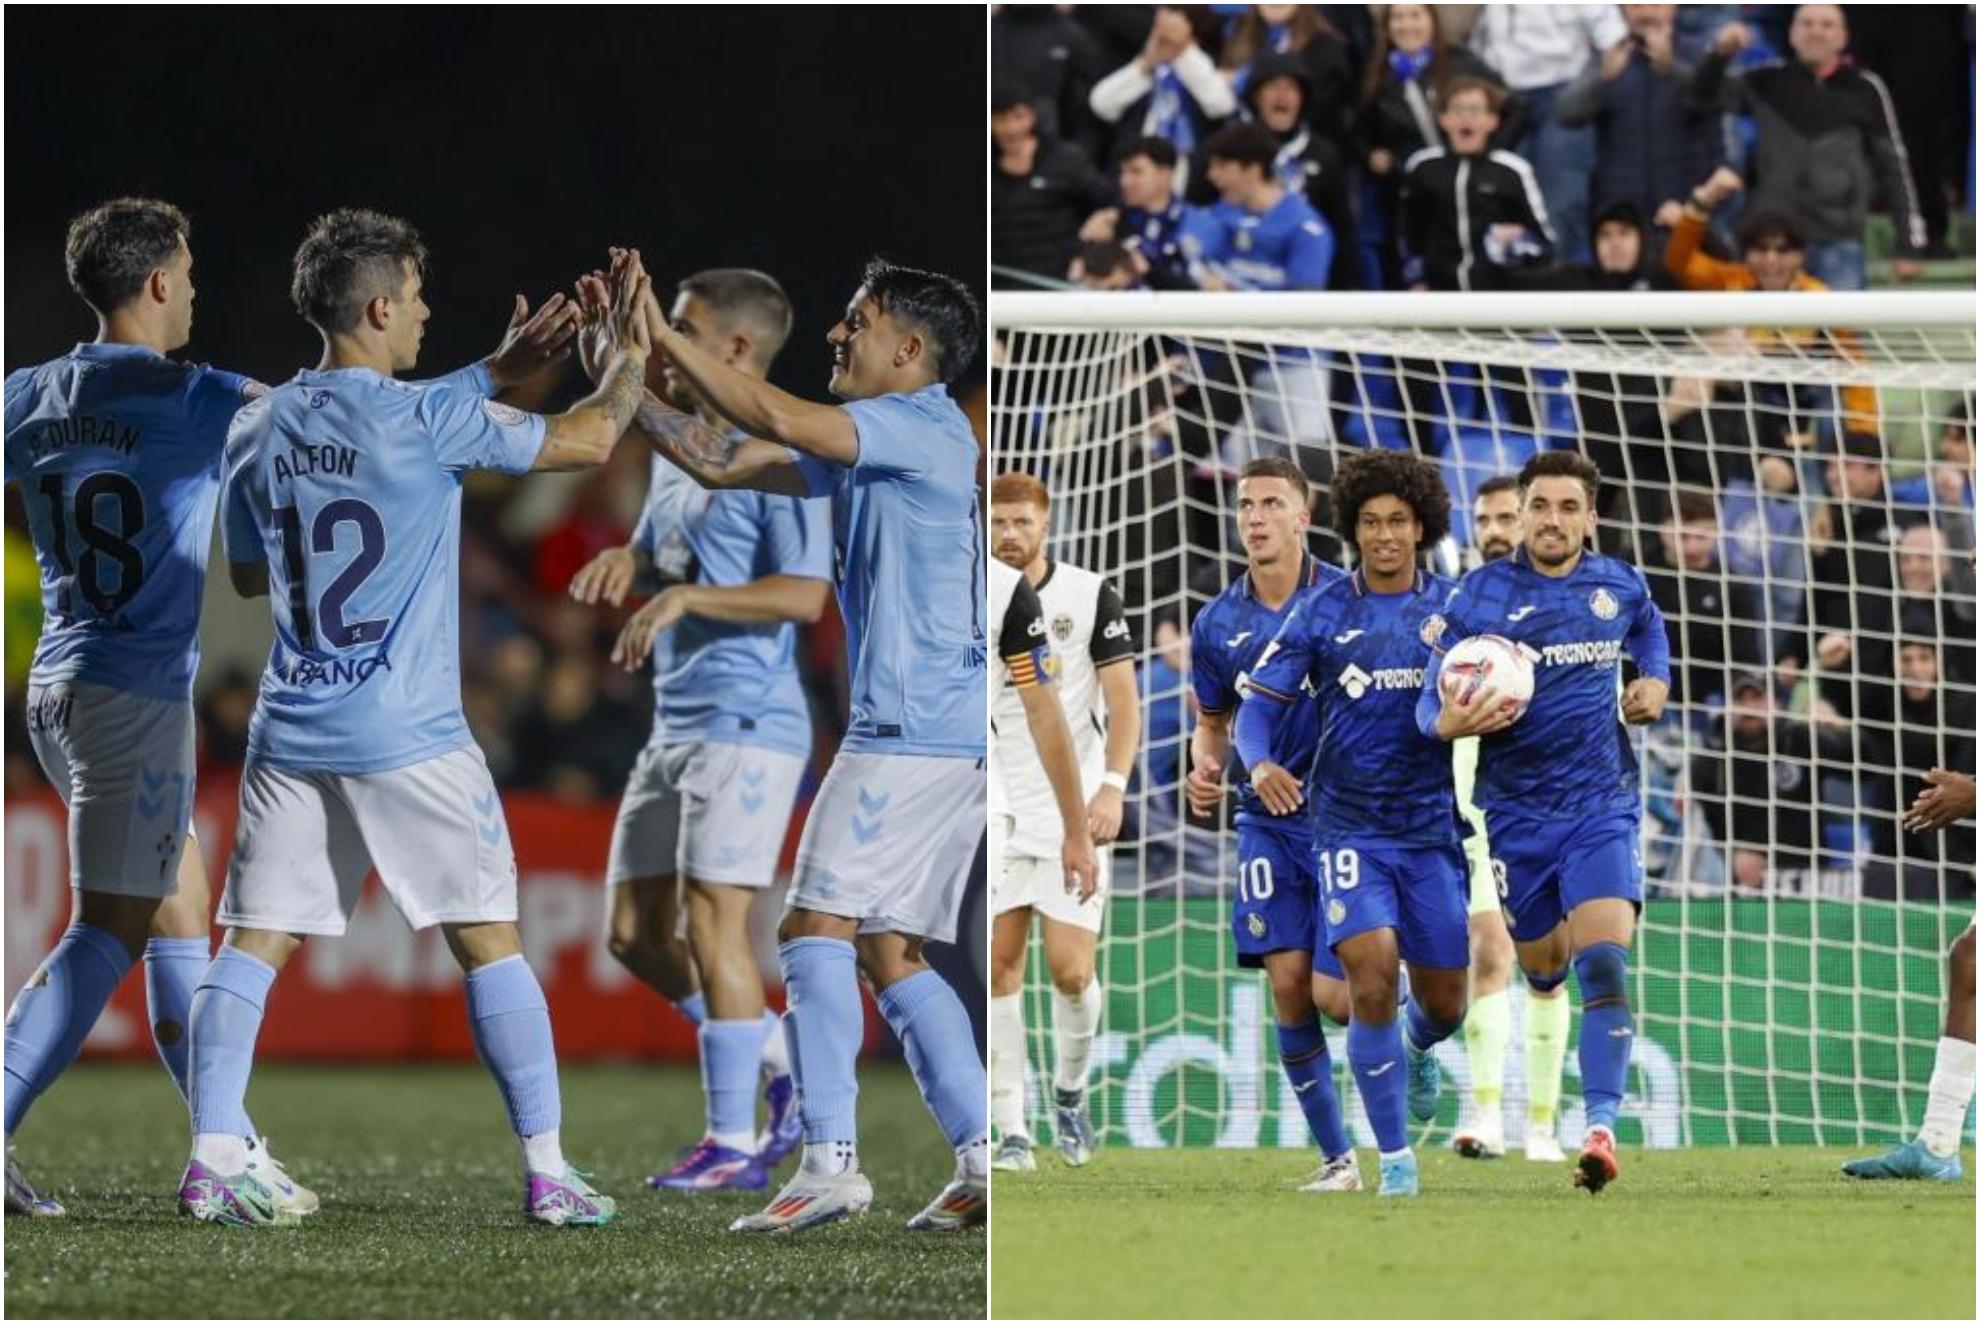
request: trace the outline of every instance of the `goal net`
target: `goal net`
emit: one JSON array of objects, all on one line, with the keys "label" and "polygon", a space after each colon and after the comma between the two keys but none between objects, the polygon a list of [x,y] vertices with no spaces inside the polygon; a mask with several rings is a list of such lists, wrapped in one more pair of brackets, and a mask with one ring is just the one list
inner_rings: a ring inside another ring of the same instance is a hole
[{"label": "goal net", "polygon": [[[1974,771],[1974,297],[1962,293],[1630,295],[1000,294],[993,307],[992,472],[1021,468],[1046,480],[1053,496],[1050,554],[1106,574],[1124,596],[1136,631],[1145,738],[1115,872],[1101,962],[1107,1017],[1095,1053],[1094,1117],[1110,1144],[1306,1147],[1307,1130],[1270,1047],[1271,1002],[1261,974],[1237,967],[1228,928],[1237,853],[1226,818],[1194,820],[1180,801],[1190,730],[1188,624],[1245,564],[1235,525],[1236,472],[1255,455],[1291,456],[1317,485],[1311,551],[1346,565],[1327,502],[1330,476],[1347,447],[1408,447],[1437,460],[1454,500],[1454,535],[1435,555],[1446,574],[1468,567],[1473,494],[1541,449],[1580,449],[1603,470],[1598,547],[1645,568],[1673,632],[1673,694],[1665,719],[1638,733],[1647,896],[1631,972],[1638,1030],[1621,1138],[1631,1144],[1875,1143],[1907,1137],[1920,1119],[1942,1015],[1943,953],[1974,910],[1974,829],[1914,835],[1900,821],[1930,767]],[[1033,1062],[1027,1097],[1038,1134],[1049,1134],[1049,1002],[1034,949],[1026,1008]],[[1515,978],[1505,1097],[1510,1135],[1524,1122],[1523,989]],[[1438,1048],[1448,1084],[1430,1143],[1447,1138],[1469,1075],[1460,1035]],[[1562,1136],[1580,1138],[1576,1056],[1567,1055]],[[1344,1100],[1354,1100],[1341,1034],[1332,1034]],[[1372,1143],[1357,1100],[1348,1106],[1362,1144]]]}]

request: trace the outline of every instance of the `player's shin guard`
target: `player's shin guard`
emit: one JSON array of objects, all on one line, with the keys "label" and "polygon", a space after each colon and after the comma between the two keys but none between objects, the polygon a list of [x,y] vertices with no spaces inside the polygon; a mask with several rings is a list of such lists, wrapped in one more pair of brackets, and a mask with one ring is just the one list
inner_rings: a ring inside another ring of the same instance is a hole
[{"label": "player's shin guard", "polygon": [[1624,1096],[1634,1025],[1627,997],[1627,950],[1614,943],[1595,943],[1576,954],[1573,963],[1582,994],[1584,1010],[1579,1055],[1587,1124],[1613,1129]]},{"label": "player's shin guard", "polygon": [[1931,1153],[1940,1158],[1947,1158],[1958,1154],[1967,1111],[1975,1091],[1976,1048],[1973,1042],[1943,1036],[1939,1041],[1928,1092],[1925,1118],[1918,1138]]},{"label": "player's shin guard", "polygon": [[1505,1057],[1511,1034],[1509,995],[1502,990],[1474,999],[1470,1004],[1464,1024],[1464,1035],[1474,1107],[1480,1116],[1496,1116],[1502,1104]]},{"label": "player's shin guard", "polygon": [[1103,990],[1096,974],[1079,994],[1069,997],[1055,989],[1053,995],[1056,1056],[1054,1078],[1055,1090],[1084,1093],[1088,1083],[1088,1069],[1092,1044],[1101,1020],[1104,1004]]},{"label": "player's shin guard", "polygon": [[477,1051],[499,1087],[515,1134],[522,1138],[554,1134],[560,1130],[561,1106],[556,1057],[546,999],[536,977],[520,953],[469,971],[466,980],[467,1007]]},{"label": "player's shin guard", "polygon": [[1001,1137],[1029,1136],[1024,1110],[1024,1095],[1027,1048],[1022,1009],[1022,994],[990,997],[989,1037],[990,1119]]},{"label": "player's shin guard", "polygon": [[1455,1021],[1443,1022],[1432,1019],[1413,996],[1407,1005],[1403,1019],[1409,1044],[1419,1053],[1426,1053],[1460,1029],[1464,1019],[1462,1015]]},{"label": "player's shin guard", "polygon": [[[252,1133],[244,1101],[267,995],[277,973],[265,962],[231,945],[222,945],[201,978],[192,998],[189,1032],[191,1125],[194,1136],[245,1137]],[[239,1170],[223,1162],[222,1171]]]},{"label": "player's shin guard", "polygon": [[699,1050],[706,1109],[707,1134],[726,1147],[750,1153],[755,1147],[755,1097],[767,1024],[761,1017],[744,1020],[707,1020],[699,1027]]},{"label": "player's shin guard", "polygon": [[853,943],[834,938],[804,937],[781,944],[778,957],[789,1000],[785,1023],[799,1088],[807,1144],[840,1143],[850,1147],[857,1139],[855,1063],[864,1031]]},{"label": "player's shin guard", "polygon": [[987,1118],[985,1074],[966,1009],[949,985],[934,971],[925,969],[882,990],[877,1001],[884,1016],[901,1042],[911,1071],[932,1114],[957,1154],[977,1170],[987,1172]]},{"label": "player's shin guard", "polygon": [[1525,1002],[1524,1024],[1529,1124],[1552,1131],[1557,1115],[1572,1012],[1569,998],[1563,995],[1548,998],[1529,996]]},{"label": "player's shin guard", "polygon": [[1406,1072],[1403,1062],[1403,1035],[1397,1022],[1375,1027],[1351,1018],[1348,1028],[1348,1058],[1380,1151],[1388,1155],[1408,1148],[1406,1109]]},{"label": "player's shin guard", "polygon": [[1278,1047],[1286,1076],[1298,1100],[1314,1140],[1325,1158],[1336,1159],[1351,1149],[1333,1076],[1332,1062],[1321,1025],[1316,1018],[1301,1026],[1276,1025]]},{"label": "player's shin guard", "polygon": [[182,1097],[190,1098],[189,1020],[194,992],[211,959],[210,944],[206,938],[176,938],[154,937],[147,942],[143,958],[148,1015],[155,1045],[160,1057]]},{"label": "player's shin guard", "polygon": [[18,993],[6,1020],[4,1042],[4,1133],[11,1138],[32,1102],[67,1068],[132,962],[122,944],[106,930],[76,923],[67,930],[37,972]]}]

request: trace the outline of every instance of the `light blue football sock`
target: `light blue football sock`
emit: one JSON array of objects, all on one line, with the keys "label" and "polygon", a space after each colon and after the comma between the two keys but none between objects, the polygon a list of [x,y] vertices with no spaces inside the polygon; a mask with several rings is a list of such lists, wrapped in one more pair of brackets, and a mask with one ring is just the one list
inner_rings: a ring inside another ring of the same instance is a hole
[{"label": "light blue football sock", "polygon": [[515,1134],[523,1138],[560,1129],[561,1105],[556,1056],[547,1004],[540,985],[523,956],[519,954],[471,970],[466,977],[467,1010],[477,1051],[499,1086]]},{"label": "light blue football sock", "polygon": [[1332,1062],[1322,1027],[1317,1017],[1302,1026],[1276,1025],[1277,1041],[1283,1069],[1305,1116],[1310,1132],[1324,1157],[1334,1160],[1351,1149],[1333,1076]]},{"label": "light blue football sock", "polygon": [[1614,1129],[1625,1091],[1635,1025],[1627,997],[1628,953],[1615,943],[1595,943],[1575,955],[1573,964],[1584,1002],[1578,1053],[1587,1123]]},{"label": "light blue football sock", "polygon": [[705,994],[698,990],[688,997],[674,1002],[676,1009],[694,1025],[698,1028],[705,1023],[707,1016]]},{"label": "light blue football sock", "polygon": [[812,1144],[857,1142],[857,1082],[855,1066],[864,1031],[854,946],[850,942],[828,937],[803,937],[781,944],[778,955],[789,1001],[784,1020],[798,1082],[806,1142]]},{"label": "light blue football sock", "polygon": [[1409,1045],[1419,1053],[1425,1053],[1460,1029],[1464,1018],[1445,1023],[1432,1019],[1415,998],[1411,997],[1406,1006],[1403,1019]]},{"label": "light blue football sock", "polygon": [[34,1100],[54,1082],[76,1057],[83,1042],[132,963],[123,945],[106,930],[79,923],[70,926],[34,975],[16,996],[4,1026],[4,1124],[6,1137],[11,1138]]},{"label": "light blue football sock", "polygon": [[189,1022],[193,995],[211,960],[210,942],[204,938],[177,938],[153,937],[147,942],[143,956],[148,1015],[154,1042],[160,1057],[182,1097],[190,1098],[190,1059]]},{"label": "light blue football sock", "polygon": [[1403,1035],[1395,1021],[1375,1027],[1351,1017],[1348,1028],[1348,1058],[1380,1151],[1389,1155],[1409,1147],[1406,1110],[1407,1071],[1403,1062]]},{"label": "light blue football sock", "polygon": [[268,993],[277,974],[272,966],[230,945],[222,945],[202,976],[192,997],[189,1027],[190,1097],[193,1134],[249,1137],[254,1133],[243,1103]]},{"label": "light blue football sock", "polygon": [[708,1135],[753,1137],[755,1132],[755,1095],[767,1022],[759,1017],[746,1020],[707,1020],[700,1026],[699,1043]]},{"label": "light blue football sock", "polygon": [[987,1078],[966,1009],[951,987],[933,969],[925,969],[882,990],[878,999],[880,1010],[902,1044],[908,1064],[929,1109],[953,1148],[960,1149],[988,1133]]}]

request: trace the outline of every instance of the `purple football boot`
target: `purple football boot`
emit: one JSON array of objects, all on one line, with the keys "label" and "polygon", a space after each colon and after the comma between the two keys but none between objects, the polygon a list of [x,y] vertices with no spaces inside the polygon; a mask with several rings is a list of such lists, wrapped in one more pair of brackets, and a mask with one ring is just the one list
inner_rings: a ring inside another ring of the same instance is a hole
[{"label": "purple football boot", "polygon": [[762,1190],[768,1185],[768,1176],[755,1155],[720,1145],[711,1139],[704,1139],[670,1170],[647,1178],[647,1184],[654,1189],[690,1191],[732,1190]]}]

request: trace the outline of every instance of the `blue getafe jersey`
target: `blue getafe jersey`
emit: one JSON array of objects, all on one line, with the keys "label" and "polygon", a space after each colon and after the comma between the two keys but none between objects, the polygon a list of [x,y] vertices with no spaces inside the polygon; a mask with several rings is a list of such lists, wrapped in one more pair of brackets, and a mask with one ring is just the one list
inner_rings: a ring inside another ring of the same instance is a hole
[{"label": "blue getafe jersey", "polygon": [[1190,208],[1184,222],[1184,247],[1194,264],[1217,273],[1237,288],[1252,290],[1325,290],[1333,254],[1334,236],[1321,217],[1300,193],[1289,191],[1270,209],[1259,216],[1228,202]]},{"label": "blue getafe jersey", "polygon": [[161,700],[188,700],[199,659],[198,626],[228,423],[256,385],[247,378],[201,365],[178,363],[142,346],[86,343],[59,359],[9,374],[5,383],[5,478],[20,485],[40,571],[44,623],[31,670],[31,683],[86,682]]},{"label": "blue getafe jersey", "polygon": [[[656,703],[652,740],[662,743],[709,739],[772,748],[808,757],[813,729],[795,660],[795,623],[731,623],[689,614],[657,638],[652,662]],[[742,490],[706,491],[675,466],[655,456],[646,503],[634,539],[647,550],[663,579],[734,588],[774,574],[830,581],[832,564],[828,503]]]},{"label": "blue getafe jersey", "polygon": [[[1269,609],[1253,595],[1249,572],[1237,578],[1197,616],[1191,627],[1191,682],[1201,712],[1234,715],[1241,700],[1241,686],[1299,602],[1318,587],[1344,578],[1346,573],[1306,555],[1300,577],[1301,586],[1278,612]],[[1310,776],[1318,735],[1318,717],[1311,705],[1298,705],[1295,720],[1282,731],[1279,748],[1284,757],[1281,765],[1304,782]],[[1310,832],[1310,823],[1303,817],[1296,826],[1268,813],[1238,770],[1231,767],[1225,774],[1238,785],[1238,824],[1258,823]]]},{"label": "blue getafe jersey", "polygon": [[[1424,622],[1440,611],[1455,582],[1418,570],[1413,587],[1399,594],[1371,593],[1359,572],[1303,595],[1249,678],[1253,691],[1291,706],[1269,714],[1275,725],[1307,724],[1298,709],[1317,708],[1319,728],[1314,776],[1308,778],[1308,799],[1317,832],[1419,844],[1454,844],[1458,836],[1450,746],[1418,730],[1415,712],[1430,654]],[[1246,708],[1246,722],[1272,705],[1262,703]]]},{"label": "blue getafe jersey", "polygon": [[459,672],[459,526],[462,474],[478,467],[519,474],[530,468],[544,439],[544,419],[482,397],[487,375],[471,370],[431,384],[405,383],[355,368],[304,372],[239,412],[227,442],[224,535],[230,561],[267,563],[275,636],[250,730],[249,755],[288,768],[365,774],[405,766],[473,744],[461,707]]},{"label": "blue getafe jersey", "polygon": [[983,758],[986,738],[986,637],[981,531],[974,474],[978,449],[967,419],[942,384],[848,403],[844,407],[858,428],[859,456],[846,467],[807,456],[798,461],[811,496],[831,495],[839,605],[846,629],[851,688],[850,724],[840,748],[852,752]]},{"label": "blue getafe jersey", "polygon": [[1444,629],[1417,708],[1420,729],[1432,731],[1440,705],[1435,683],[1443,652],[1459,640],[1477,634],[1497,634],[1524,646],[1534,660],[1535,690],[1530,708],[1510,729],[1481,739],[1475,803],[1494,814],[1544,820],[1576,819],[1640,811],[1638,757],[1633,736],[1621,719],[1618,688],[1621,658],[1627,653],[1642,675],[1669,682],[1669,644],[1664,620],[1639,569],[1624,562],[1585,551],[1571,574],[1557,579],[1534,570],[1523,547],[1511,556],[1480,566],[1463,578],[1443,611]]}]

